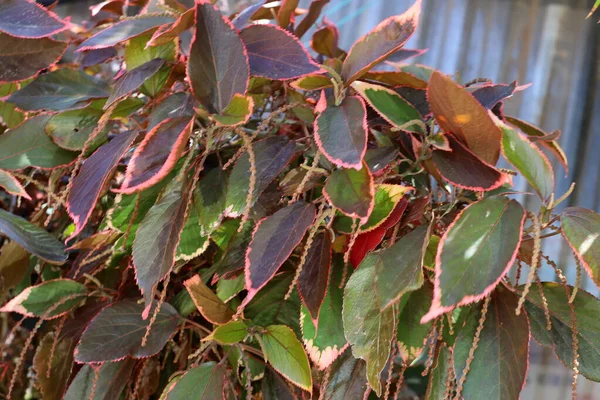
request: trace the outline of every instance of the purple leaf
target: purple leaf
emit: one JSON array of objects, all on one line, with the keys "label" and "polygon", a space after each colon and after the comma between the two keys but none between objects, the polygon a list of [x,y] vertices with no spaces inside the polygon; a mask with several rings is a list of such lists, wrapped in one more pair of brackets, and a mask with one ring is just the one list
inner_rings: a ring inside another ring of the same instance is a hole
[{"label": "purple leaf", "polygon": [[234,27],[239,30],[243,29],[246,25],[252,16],[265,4],[266,0],[259,0],[254,4],[248,7],[242,11],[231,21]]},{"label": "purple leaf", "polygon": [[[179,317],[176,310],[169,303],[163,303],[150,331],[146,346],[141,345],[142,339],[145,334],[149,321],[144,321],[141,316],[144,305],[132,299],[128,299],[113,304],[103,309],[92,321],[85,330],[75,351],[75,360],[80,363],[99,363],[109,361],[117,361],[129,356],[136,358],[143,358],[151,356],[159,352],[165,345],[177,328]],[[157,306],[155,301],[152,308]]]},{"label": "purple leaf", "polygon": [[128,166],[122,187],[115,192],[129,194],[144,190],[154,185],[164,178],[174,167],[176,163],[180,158],[187,144],[193,125],[193,120],[188,115],[165,120],[147,134],[134,152]]},{"label": "purple leaf", "polygon": [[97,33],[79,45],[75,51],[80,51],[98,49],[112,47],[127,40],[152,30],[162,25],[174,22],[173,17],[161,15],[146,15],[138,18],[125,20],[118,22],[103,30]]},{"label": "purple leaf", "polygon": [[358,170],[362,168],[362,161],[366,152],[368,130],[366,116],[366,107],[362,98],[356,96],[346,97],[339,106],[329,105],[317,118],[315,122],[315,139],[319,148],[329,161],[341,167],[348,168],[353,168]]},{"label": "purple leaf", "polygon": [[48,38],[38,39],[25,39],[13,37],[6,34],[0,33],[0,83],[6,82],[19,81],[35,76],[38,72],[53,65],[59,61],[67,47],[69,43],[56,41]]},{"label": "purple leaf", "polygon": [[75,225],[75,230],[71,237],[78,235],[83,229],[89,218],[103,189],[106,185],[119,161],[137,136],[137,132],[132,131],[124,133],[121,133],[108,143],[102,146],[91,155],[84,163],[79,173],[73,180],[72,187],[67,200],[67,209],[69,214],[73,220]]},{"label": "purple leaf", "polygon": [[274,25],[253,25],[241,30],[240,35],[247,49],[251,75],[265,77],[271,79],[279,80],[296,78],[310,74],[322,72],[320,68],[311,58],[307,51],[297,38],[288,32]]},{"label": "purple leaf", "polygon": [[332,236],[329,230],[324,230],[316,234],[306,256],[306,260],[298,279],[298,289],[300,296],[310,313],[314,322],[318,319],[321,305],[325,297],[327,290],[332,259]]},{"label": "purple leaf", "polygon": [[105,110],[113,103],[129,95],[142,86],[146,80],[153,76],[164,64],[165,60],[157,58],[127,72],[119,78],[115,85],[112,93],[103,108]]},{"label": "purple leaf", "polygon": [[116,56],[118,54],[114,48],[101,48],[103,49],[90,50],[82,52],[82,56],[80,62],[81,66],[85,68],[97,65],[103,63]]},{"label": "purple leaf", "polygon": [[196,3],[196,19],[194,35],[191,45],[187,68],[187,72],[194,95],[210,113],[221,113],[227,106],[236,93],[244,95],[248,87],[249,79],[248,57],[243,43],[232,25],[219,11],[214,5],[205,3]]},{"label": "purple leaf", "polygon": [[314,205],[300,201],[279,210],[272,215],[260,221],[256,226],[253,237],[246,254],[245,276],[248,293],[243,304],[248,303],[262,287],[266,285],[300,242],[308,229],[313,222],[316,214]]},{"label": "purple leaf", "polygon": [[4,32],[14,37],[25,38],[43,38],[57,33],[67,29],[68,25],[52,12],[46,9],[42,6],[31,0],[3,0],[0,4],[0,31]]},{"label": "purple leaf", "polygon": [[450,145],[451,151],[435,150],[432,155],[432,159],[434,164],[444,179],[456,186],[470,190],[481,191],[487,191],[495,189],[507,182],[509,177],[494,167],[486,163],[478,157],[452,135],[446,135]]},{"label": "purple leaf", "polygon": [[517,86],[517,82],[515,81],[509,85],[503,84],[496,84],[486,85],[482,87],[476,89],[471,93],[476,100],[480,102],[483,107],[487,109],[491,109],[499,102],[503,100],[512,96],[515,91]]}]

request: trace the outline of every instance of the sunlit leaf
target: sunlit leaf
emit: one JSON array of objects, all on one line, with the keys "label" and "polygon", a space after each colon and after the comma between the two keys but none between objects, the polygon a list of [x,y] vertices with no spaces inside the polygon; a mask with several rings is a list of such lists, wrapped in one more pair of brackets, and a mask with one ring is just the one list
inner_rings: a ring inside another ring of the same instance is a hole
[{"label": "sunlit leaf", "polygon": [[221,113],[231,101],[236,93],[244,95],[248,86],[249,76],[248,58],[243,42],[229,21],[224,18],[216,7],[209,3],[202,2],[195,5],[196,14],[195,31],[190,50],[190,55],[187,67],[187,72],[194,95],[210,113]]},{"label": "sunlit leaf", "polygon": [[600,215],[593,211],[578,207],[567,207],[561,214],[561,231],[569,245],[584,267],[589,276],[596,284],[600,286]]},{"label": "sunlit leaf", "polygon": [[[86,329],[81,338],[80,342],[75,351],[75,360],[80,363],[98,363],[108,361],[116,361],[128,356],[135,358],[144,358],[156,354],[162,349],[176,329],[179,322],[179,317],[175,309],[169,303],[163,303],[151,329],[145,347],[141,344],[150,320],[142,320],[143,305],[132,299],[127,299],[115,303],[103,309],[92,321]],[[158,304],[154,301],[153,308]]]},{"label": "sunlit leaf", "polygon": [[221,344],[233,344],[241,342],[248,334],[248,326],[244,321],[238,320],[236,321],[231,321],[223,325],[216,327],[212,333],[204,338],[203,341],[211,340],[217,342]]},{"label": "sunlit leaf", "polygon": [[315,122],[315,139],[320,149],[329,161],[341,167],[358,169],[362,168],[362,163],[366,150],[368,134],[365,103],[360,97],[353,96],[345,98],[339,106],[330,105],[318,116]]},{"label": "sunlit leaf", "polygon": [[219,124],[227,126],[236,126],[245,124],[251,117],[254,104],[252,97],[235,94],[228,106],[218,115],[214,115],[213,117]]},{"label": "sunlit leaf", "polygon": [[454,221],[448,228],[439,245],[435,269],[435,293],[431,309],[422,321],[426,322],[458,306],[474,302],[484,297],[492,291],[511,267],[518,253],[525,216],[525,211],[517,201],[501,196],[492,196],[472,204],[460,212]]},{"label": "sunlit leaf", "polygon": [[167,385],[165,391],[161,397],[162,400],[181,400],[185,399],[206,400],[220,400],[225,398],[225,387],[226,371],[220,366],[213,362],[207,362],[188,370],[182,375]]},{"label": "sunlit leaf", "polygon": [[62,264],[67,260],[68,256],[65,250],[65,246],[54,237],[43,229],[29,222],[21,217],[14,215],[4,210],[0,209],[0,233],[15,242],[30,253],[42,259],[54,264]]},{"label": "sunlit leaf", "polygon": [[25,316],[36,317],[40,317],[46,319],[54,318],[63,315],[72,309],[87,296],[87,289],[83,284],[67,279],[57,279],[48,281],[35,286],[31,286],[25,289],[0,309],[3,312],[15,312]]},{"label": "sunlit leaf", "polygon": [[202,281],[199,275],[196,275],[185,281],[184,284],[198,310],[206,320],[214,324],[224,324],[230,321],[235,312],[228,306],[209,288]]}]

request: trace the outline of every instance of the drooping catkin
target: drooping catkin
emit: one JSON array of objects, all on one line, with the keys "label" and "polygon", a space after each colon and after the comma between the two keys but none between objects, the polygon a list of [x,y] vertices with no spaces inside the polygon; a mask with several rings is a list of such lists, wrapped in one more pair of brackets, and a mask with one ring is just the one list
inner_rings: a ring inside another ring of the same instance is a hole
[{"label": "drooping catkin", "polygon": [[127,227],[122,240],[121,249],[125,249],[131,233],[132,228],[138,216],[141,200],[141,194],[136,194],[136,198],[133,210],[129,219]]},{"label": "drooping catkin", "polygon": [[514,285],[517,286],[519,285],[519,282],[522,274],[523,262],[519,257],[517,260],[517,268],[515,277],[515,281]]},{"label": "drooping catkin", "polygon": [[151,331],[152,326],[156,320],[159,313],[161,307],[165,300],[168,286],[170,279],[171,274],[168,273],[165,279],[159,300],[154,310],[141,342],[141,347],[145,347]]},{"label": "drooping catkin", "polygon": [[552,329],[552,325],[550,313],[548,306],[547,298],[546,297],[543,290],[543,286],[539,277],[539,274],[536,273],[535,276],[536,284],[538,288],[544,311],[546,323],[546,328],[548,331]]},{"label": "drooping catkin", "polygon": [[244,132],[243,136],[244,142],[244,147],[247,151],[250,165],[250,174],[248,191],[246,199],[245,207],[242,215],[239,227],[238,232],[242,231],[245,224],[249,217],[250,212],[254,200],[253,198],[256,185],[257,174],[256,161],[255,154],[251,138],[249,138]]},{"label": "drooping catkin", "polygon": [[460,400],[462,392],[467,375],[471,367],[471,365],[474,359],[475,352],[477,349],[480,338],[481,333],[484,327],[486,319],[491,296],[485,297],[481,312],[481,314],[475,334],[472,345],[469,351],[467,359],[456,389],[455,400]]},{"label": "drooping catkin", "polygon": [[350,257],[351,251],[354,244],[358,235],[358,223],[359,219],[354,217],[352,225],[352,231],[346,252],[344,254],[344,264],[342,276],[340,283],[339,288],[343,288],[348,272],[348,268]]},{"label": "drooping catkin", "polygon": [[517,307],[515,311],[516,315],[520,315],[523,304],[529,291],[539,264],[539,260],[541,248],[541,242],[540,238],[541,234],[541,227],[540,222],[537,216],[533,213],[529,213],[529,217],[531,218],[533,225],[533,233],[534,247],[532,253],[530,269],[526,283],[520,298],[519,299]]},{"label": "drooping catkin", "polygon": [[151,357],[148,357],[143,360],[139,369],[135,382],[132,394],[131,395],[131,399],[134,400],[138,398],[139,392],[140,389],[143,381],[145,370],[149,362],[150,358]]},{"label": "drooping catkin", "polygon": [[47,363],[46,377],[50,379],[52,364],[52,362],[57,345],[59,337],[65,322],[68,316],[65,315],[59,319],[54,335]]},{"label": "drooping catkin", "polygon": [[[383,398],[388,400],[390,393],[391,385],[393,377],[394,361],[398,355],[398,347],[396,342],[397,334],[397,322],[393,326],[392,338],[391,353],[389,358],[389,362],[388,375],[386,381],[384,396]],[[394,313],[397,314],[395,304],[394,307]]]},{"label": "drooping catkin", "polygon": [[406,362],[402,361],[400,371],[399,369],[398,375],[398,379],[397,379],[395,391],[394,396],[394,400],[398,400],[401,392],[404,381],[404,376],[405,372],[408,367],[408,365]]},{"label": "drooping catkin", "polygon": [[324,400],[327,387],[329,383],[331,370],[331,366],[330,366],[324,370],[323,377],[321,382],[319,396],[318,400]]},{"label": "drooping catkin", "polygon": [[576,279],[575,283],[573,287],[573,290],[569,299],[569,303],[573,303],[576,297],[578,291],[581,284],[581,280],[582,266],[581,262],[579,258],[575,253],[574,256],[576,267]]},{"label": "drooping catkin", "polygon": [[435,320],[427,337],[425,343],[429,344],[428,350],[427,357],[425,361],[425,367],[421,374],[423,376],[429,375],[429,371],[433,363],[435,352],[435,345],[436,339],[438,335],[437,320]]},{"label": "drooping catkin", "polygon": [[[455,372],[453,367],[448,368],[448,373],[446,381],[445,386],[444,400],[451,399],[454,389],[456,382]],[[454,365],[454,354],[452,350],[449,350],[449,365],[452,366]]]},{"label": "drooping catkin", "polygon": [[304,189],[312,176],[312,175],[318,166],[321,154],[318,150],[315,154],[313,161],[302,180],[294,192],[290,203],[293,203],[297,201],[304,191]]},{"label": "drooping catkin", "polygon": [[92,384],[87,400],[94,400],[98,385],[100,373],[100,370],[102,366],[102,364],[97,364],[96,366],[92,365],[92,370],[93,368],[94,374]]}]

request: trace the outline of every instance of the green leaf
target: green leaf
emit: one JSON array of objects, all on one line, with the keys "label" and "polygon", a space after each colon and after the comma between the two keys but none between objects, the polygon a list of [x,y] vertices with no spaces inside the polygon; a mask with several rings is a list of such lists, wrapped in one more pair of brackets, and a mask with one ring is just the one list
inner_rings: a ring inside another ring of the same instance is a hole
[{"label": "green leaf", "polygon": [[214,362],[207,362],[189,370],[180,377],[168,384],[161,398],[163,400],[182,400],[186,399],[203,400],[220,400],[225,399],[226,384],[225,383],[225,370]]},{"label": "green leaf", "polygon": [[362,98],[355,96],[349,96],[344,99],[340,105],[330,105],[320,113],[315,122],[314,137],[319,148],[330,162],[340,167],[358,169],[362,168],[362,162],[366,152],[368,135],[366,106]]},{"label": "green leaf", "polygon": [[424,277],[422,269],[424,254],[429,242],[430,226],[422,225],[401,238],[389,248],[373,253],[373,257],[369,258],[375,263],[375,290],[381,309],[385,309],[398,302],[405,293],[416,290],[422,286]]},{"label": "green leaf", "polygon": [[209,171],[199,182],[195,190],[192,205],[193,209],[196,213],[202,233],[209,236],[219,226],[222,219],[226,204],[227,182],[227,176],[221,168],[217,167]]},{"label": "green leaf", "polygon": [[444,132],[454,134],[461,141],[476,155],[488,164],[494,166],[498,160],[500,152],[502,139],[502,132],[490,116],[485,108],[465,89],[440,72],[434,70],[430,79],[427,94],[431,109],[438,124]]},{"label": "green leaf", "polygon": [[29,195],[19,181],[13,175],[6,171],[0,169],[0,188],[4,189],[8,193],[13,195],[20,196],[30,199]]},{"label": "green leaf", "polygon": [[418,24],[421,8],[421,1],[418,0],[414,5],[401,15],[393,16],[383,21],[372,30],[361,38],[351,47],[346,58],[345,58],[342,70],[342,75],[347,85],[359,78],[373,67],[403,46],[412,35],[416,29]]},{"label": "green leaf", "polygon": [[390,353],[394,331],[395,315],[393,306],[381,311],[373,286],[376,272],[376,265],[380,260],[377,254],[368,254],[360,265],[354,272],[345,286],[343,308],[343,325],[346,336],[352,347],[352,352],[355,357],[364,359],[367,363],[366,374],[370,386],[378,396],[382,393],[380,375],[387,363]]},{"label": "green leaf", "polygon": [[280,325],[271,325],[258,337],[265,359],[280,373],[291,382],[308,392],[312,392],[312,374],[307,356],[302,345],[296,336],[293,330],[286,326]]},{"label": "green leaf", "polygon": [[433,295],[433,285],[426,280],[424,285],[419,289],[408,294],[408,298],[406,303],[400,313],[397,331],[397,340],[400,351],[400,355],[405,362],[409,363],[418,358],[425,347],[425,342],[432,328],[432,320],[422,325],[420,322],[421,318],[426,314],[432,301]]},{"label": "green leaf", "polygon": [[235,94],[231,101],[223,111],[219,114],[214,115],[213,117],[220,125],[229,126],[237,126],[245,124],[250,118],[252,114],[254,103],[252,97],[238,94]]},{"label": "green leaf", "polygon": [[[176,47],[175,42],[171,40],[170,42],[156,46],[150,46],[145,48],[152,35],[141,35],[130,40],[125,48],[125,60],[128,71],[132,70],[155,59],[161,59],[167,61],[174,61],[176,56]],[[168,65],[163,65],[156,73],[146,80],[142,86],[142,92],[152,97],[156,96],[164,86],[168,79],[172,68]]]},{"label": "green leaf", "polygon": [[361,218],[361,221],[366,222],[374,207],[374,201],[375,189],[373,183],[373,178],[367,167],[363,165],[360,170],[342,168],[334,171],[327,180],[325,187],[323,189],[323,194],[332,205],[348,216],[355,218]]},{"label": "green leaf", "polygon": [[[396,207],[396,206],[406,193],[413,190],[413,187],[391,184],[380,184],[376,186],[373,209],[366,223],[360,225],[359,232],[362,233],[374,230],[382,224]],[[336,217],[333,225],[336,230],[346,233],[352,233],[352,219],[346,216]]]},{"label": "green leaf", "polygon": [[248,333],[248,328],[245,322],[240,320],[235,321],[231,321],[223,325],[216,327],[213,332],[201,340],[206,341],[214,341],[220,344],[227,345],[233,344],[241,342],[245,338]]},{"label": "green leaf", "polygon": [[245,95],[248,86],[249,78],[249,70],[248,57],[243,42],[235,29],[222,16],[219,10],[210,3],[196,3],[195,8],[196,17],[194,34],[190,49],[190,54],[187,66],[187,72],[193,94],[210,113],[221,113],[229,105],[235,94]]},{"label": "green leaf", "polygon": [[[91,107],[67,111],[56,114],[50,118],[45,127],[46,132],[50,137],[54,143],[64,149],[74,151],[79,151],[83,149],[84,145],[94,130],[98,125],[102,112]],[[90,147],[93,149],[106,140],[108,134],[109,128],[107,127],[95,137]]]},{"label": "green leaf", "polygon": [[[256,142],[252,144],[255,156],[256,176],[256,184],[252,196],[253,205],[257,200],[260,195],[267,187],[284,169],[296,154],[296,144],[284,136],[272,136]],[[226,200],[226,214],[232,217],[236,217],[242,214],[246,206],[246,201],[251,173],[249,156],[246,151],[239,159],[233,168],[228,181]]]},{"label": "green leaf", "polygon": [[11,300],[0,309],[1,312],[15,312],[25,316],[49,319],[63,315],[78,305],[88,294],[87,289],[84,285],[69,279],[56,279],[44,282],[38,285],[28,287]]},{"label": "green leaf", "polygon": [[[543,291],[548,305],[544,306],[544,301],[541,297],[538,290],[531,290],[524,305],[531,324],[531,331],[534,338],[541,344],[548,347],[552,347],[559,360],[570,369],[573,363],[573,349],[572,336],[573,324],[569,302],[569,296],[565,293],[565,289],[561,284],[548,282],[543,284]],[[578,350],[579,371],[584,377],[600,383],[600,350],[597,345],[600,341],[600,301],[595,297],[584,291],[579,290],[573,302],[575,313],[579,351]],[[551,321],[551,331],[546,331],[545,312],[545,307],[549,310]],[[573,287],[569,286],[569,293],[573,292]]]},{"label": "green leaf", "polygon": [[227,303],[229,301],[242,291],[245,287],[245,278],[243,274],[241,274],[235,278],[229,279],[220,279],[217,283],[216,295],[223,301]]},{"label": "green leaf", "polygon": [[0,82],[21,81],[32,77],[42,70],[51,66],[59,61],[68,46],[67,42],[56,41],[49,38],[31,39],[14,37],[0,32]]},{"label": "green leaf", "polygon": [[49,169],[66,165],[72,162],[78,154],[64,150],[55,144],[46,133],[44,129],[51,117],[50,115],[42,114],[29,119],[17,127],[6,132],[0,136],[0,168],[10,170],[19,170],[30,166]]},{"label": "green leaf", "polygon": [[139,226],[133,245],[133,261],[136,273],[136,279],[144,298],[146,306],[145,315],[154,295],[154,291],[159,282],[171,271],[175,261],[175,255],[180,239],[181,232],[184,227],[185,221],[187,190],[182,189],[182,184],[175,181],[169,187],[164,196],[157,201],[150,209]]},{"label": "green leaf", "polygon": [[[132,299],[126,299],[112,304],[97,314],[85,330],[75,351],[75,360],[80,363],[97,363],[120,360],[127,356],[135,358],[145,358],[160,352],[177,328],[179,321],[179,317],[176,310],[166,302],[162,303],[156,319],[153,323],[145,346],[141,345],[150,320],[142,320],[142,314],[145,306]],[[152,312],[159,302],[154,301],[152,305]]]},{"label": "green leaf", "polygon": [[484,297],[494,289],[513,264],[519,248],[525,216],[525,211],[519,203],[502,196],[493,196],[474,203],[461,211],[442,238],[439,246],[435,270],[435,293],[431,309],[422,321],[426,322],[456,307],[474,302]]},{"label": "green leaf", "polygon": [[234,311],[228,306],[209,288],[206,285],[201,279],[199,275],[196,275],[185,281],[184,284],[198,310],[206,320],[214,324],[224,324],[230,321],[234,314]]},{"label": "green leaf", "polygon": [[331,79],[324,75],[316,74],[312,74],[301,77],[290,83],[290,86],[298,90],[320,90],[332,87],[332,83]]},{"label": "green leaf", "polygon": [[[0,100],[0,118],[2,122],[7,128],[11,129],[17,126],[24,121],[25,118],[24,113],[16,109],[16,107],[10,104]],[[0,84],[0,97],[5,97],[15,91],[19,89],[19,84],[15,83],[8,83],[4,84]]]},{"label": "green leaf", "polygon": [[0,209],[0,234],[5,235],[30,253],[44,260],[54,264],[62,264],[67,260],[68,255],[63,244],[43,229],[18,216],[12,214],[4,210]]},{"label": "green leaf", "polygon": [[[126,359],[114,362],[106,362],[99,366],[95,366],[87,364],[82,367],[77,374],[70,385],[65,395],[63,400],[79,400],[83,399],[92,400],[111,400],[120,398],[122,392],[131,377],[136,361],[130,358]],[[93,397],[90,397],[93,391]],[[94,376],[98,374],[97,378]]]},{"label": "green leaf", "polygon": [[402,127],[403,131],[419,133],[423,133],[422,124],[415,124],[407,125],[408,122],[416,120],[422,122],[422,117],[415,107],[413,106],[394,91],[383,86],[356,81],[351,85],[363,98],[376,111],[387,121],[395,127]]},{"label": "green leaf", "polygon": [[78,107],[93,99],[106,98],[109,96],[109,89],[105,81],[87,74],[81,70],[75,69],[61,68],[38,77],[26,86],[12,94],[6,101],[14,104],[20,109],[24,111],[34,111],[45,110],[60,111]]},{"label": "green leaf", "polygon": [[561,214],[561,231],[573,251],[592,280],[600,287],[600,215],[591,210],[578,207],[567,207]]},{"label": "green leaf", "polygon": [[447,383],[449,375],[452,370],[451,357],[451,351],[444,345],[438,347],[436,354],[434,363],[432,367],[425,397],[425,400],[445,400],[447,397]]},{"label": "green leaf", "polygon": [[554,174],[551,165],[548,160],[538,147],[533,144],[526,136],[504,124],[500,124],[503,133],[502,140],[502,151],[507,160],[524,176],[544,202],[552,195],[554,188]]},{"label": "green leaf", "polygon": [[[522,313],[519,317],[514,313],[519,299],[510,291],[503,289],[492,294],[484,325],[479,337],[479,343],[474,355],[464,386],[462,395],[465,400],[485,399],[517,400],[524,385],[528,366],[529,338],[529,329],[527,317]],[[457,380],[461,379],[466,361],[469,356],[480,317],[480,307],[476,307],[466,321],[466,324],[459,334],[454,347],[454,368]]]},{"label": "green leaf", "polygon": [[176,252],[175,259],[176,261],[183,260],[187,261],[197,257],[203,253],[209,247],[209,237],[204,235],[203,234],[201,227],[198,223],[199,218],[198,213],[198,209],[192,205],[190,210],[188,212],[189,214],[180,236],[180,240]]},{"label": "green leaf", "polygon": [[342,276],[343,262],[340,258],[337,258],[333,265],[328,289],[324,299],[317,319],[314,321],[307,307],[302,305],[300,320],[301,320],[302,336],[305,348],[314,364],[321,370],[328,368],[347,347],[348,343],[344,334],[342,316],[343,294],[343,288],[340,288],[340,281]]}]

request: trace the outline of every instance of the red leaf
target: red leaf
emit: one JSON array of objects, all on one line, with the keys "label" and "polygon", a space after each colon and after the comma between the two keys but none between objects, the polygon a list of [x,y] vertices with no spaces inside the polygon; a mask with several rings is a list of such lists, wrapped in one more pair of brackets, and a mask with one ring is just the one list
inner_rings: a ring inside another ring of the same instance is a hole
[{"label": "red leaf", "polygon": [[402,47],[415,31],[418,24],[421,8],[421,0],[417,0],[414,5],[403,14],[391,17],[383,21],[370,32],[365,35],[356,42],[349,51],[342,68],[342,74],[347,86],[360,77],[378,63]]},{"label": "red leaf", "polygon": [[320,68],[311,58],[307,51],[297,38],[288,32],[274,25],[253,25],[241,30],[240,35],[248,52],[250,71],[251,76],[259,76],[279,80],[296,78],[310,74],[322,72]]},{"label": "red leaf", "polygon": [[358,170],[362,169],[362,161],[366,152],[368,131],[366,106],[362,98],[355,96],[345,98],[339,106],[330,105],[320,113],[315,122],[314,136],[318,146],[328,160],[337,165],[346,168],[353,168]]},{"label": "red leaf", "polygon": [[182,33],[192,27],[194,23],[195,13],[195,9],[190,9],[179,16],[179,18],[172,24],[167,24],[160,27],[154,33],[149,41],[147,42],[146,47],[151,46],[155,46],[170,43]]},{"label": "red leaf", "polygon": [[35,39],[42,38],[52,35],[67,29],[68,25],[55,14],[34,1],[30,0],[5,0],[0,3],[0,31],[4,32],[14,37]]},{"label": "red leaf", "polygon": [[244,95],[248,87],[249,77],[248,57],[243,42],[229,21],[211,4],[202,2],[195,5],[196,12],[195,29],[190,49],[187,72],[194,95],[210,113],[219,113],[223,111],[236,93]]},{"label": "red leaf", "polygon": [[252,240],[249,245],[246,254],[245,273],[246,287],[248,294],[244,300],[244,304],[248,303],[262,287],[266,285],[300,242],[314,220],[316,213],[314,205],[305,203],[300,201],[281,209],[270,216],[260,221],[256,226]]},{"label": "red leaf", "polygon": [[324,230],[316,234],[306,256],[306,260],[298,279],[298,289],[300,296],[310,313],[314,322],[318,319],[320,308],[326,294],[328,284],[332,258],[332,236],[329,230]]},{"label": "red leaf", "polygon": [[56,41],[49,38],[37,39],[26,39],[13,37],[6,34],[0,33],[0,83],[18,81],[33,77],[41,70],[50,67],[59,61],[67,47],[69,43]]},{"label": "red leaf", "polygon": [[373,230],[358,235],[351,250],[350,257],[350,263],[356,268],[358,267],[368,252],[374,249],[380,244],[384,237],[387,230],[383,225]]},{"label": "red leaf", "polygon": [[105,187],[120,159],[125,153],[137,135],[137,132],[130,131],[130,132],[120,134],[108,143],[102,146],[85,161],[79,173],[73,180],[72,187],[67,200],[67,208],[68,212],[75,224],[75,230],[71,236],[71,238],[79,234],[87,222],[102,191]]},{"label": "red leaf", "polygon": [[500,128],[496,125],[486,109],[465,89],[440,72],[434,71],[430,78],[427,94],[431,109],[439,126],[447,133],[452,133],[467,146],[476,155],[490,165],[495,165],[499,158],[502,136]]},{"label": "red leaf", "polygon": [[193,120],[188,115],[164,120],[149,132],[135,150],[129,163],[121,189],[115,191],[119,193],[129,194],[147,189],[160,181],[173,169],[176,163],[180,158],[187,144],[193,125]]},{"label": "red leaf", "polygon": [[127,96],[132,93],[143,85],[145,81],[152,77],[164,65],[165,60],[157,58],[127,72],[119,78],[115,85],[112,93],[103,108],[105,110],[113,103]]},{"label": "red leaf", "polygon": [[448,139],[451,151],[435,150],[432,155],[432,160],[442,177],[454,185],[463,188],[476,191],[487,191],[495,189],[509,181],[509,177],[494,167],[488,164],[478,157],[452,135],[445,135]]}]

